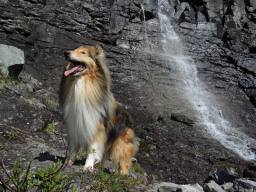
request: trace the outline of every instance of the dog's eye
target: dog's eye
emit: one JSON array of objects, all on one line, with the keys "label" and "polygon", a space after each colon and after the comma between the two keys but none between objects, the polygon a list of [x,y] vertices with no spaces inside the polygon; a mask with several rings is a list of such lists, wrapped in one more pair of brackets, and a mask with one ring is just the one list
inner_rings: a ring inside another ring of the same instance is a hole
[{"label": "dog's eye", "polygon": [[83,51],[81,53],[83,54],[87,54]]}]

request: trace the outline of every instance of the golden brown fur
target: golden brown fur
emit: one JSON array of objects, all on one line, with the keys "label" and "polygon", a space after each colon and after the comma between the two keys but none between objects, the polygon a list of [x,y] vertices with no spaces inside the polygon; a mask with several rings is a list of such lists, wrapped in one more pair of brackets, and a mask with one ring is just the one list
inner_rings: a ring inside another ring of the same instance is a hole
[{"label": "golden brown fur", "polygon": [[85,46],[77,48],[73,51],[65,52],[65,56],[68,63],[61,80],[59,96],[64,118],[64,122],[68,129],[68,139],[70,160],[74,160],[77,152],[80,148],[84,150],[89,149],[94,152],[89,153],[83,170],[86,171],[92,171],[95,164],[99,163],[103,164],[104,160],[110,156],[114,163],[120,170],[120,174],[128,174],[128,169],[131,165],[131,160],[134,156],[138,148],[138,142],[134,135],[134,131],[130,128],[131,124],[131,118],[120,104],[116,102],[110,90],[111,79],[109,70],[105,61],[104,53],[102,47],[103,46]]}]

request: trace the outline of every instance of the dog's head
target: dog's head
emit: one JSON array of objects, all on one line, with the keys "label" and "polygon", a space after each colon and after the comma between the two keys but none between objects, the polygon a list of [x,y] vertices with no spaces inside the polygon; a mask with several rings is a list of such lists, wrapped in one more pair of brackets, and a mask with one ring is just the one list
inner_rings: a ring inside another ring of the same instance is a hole
[{"label": "dog's head", "polygon": [[66,67],[64,74],[66,76],[71,76],[76,77],[88,74],[99,69],[98,59],[105,56],[104,55],[102,45],[98,45],[94,46],[83,46],[76,49],[72,51],[68,51],[64,52],[65,57],[68,62],[68,64]]}]

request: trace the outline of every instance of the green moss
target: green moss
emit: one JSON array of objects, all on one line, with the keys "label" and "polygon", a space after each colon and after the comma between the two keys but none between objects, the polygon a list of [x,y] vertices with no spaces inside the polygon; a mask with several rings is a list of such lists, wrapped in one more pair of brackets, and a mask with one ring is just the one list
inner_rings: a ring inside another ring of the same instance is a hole
[{"label": "green moss", "polygon": [[21,80],[17,78],[14,78],[10,76],[8,76],[5,78],[1,77],[1,83],[2,81],[8,84],[15,84],[15,85],[21,82]]},{"label": "green moss", "polygon": [[98,24],[98,21],[96,19],[92,19],[91,22],[95,24]]},{"label": "green moss", "polygon": [[54,134],[55,132],[55,127],[54,122],[51,122],[50,124],[49,122],[45,130],[46,131],[51,134]]},{"label": "green moss", "polygon": [[20,132],[16,131],[12,129],[9,133],[8,131],[8,135],[7,133],[9,139],[13,139],[19,136]]},{"label": "green moss", "polygon": [[141,167],[140,166],[138,163],[133,163],[132,167],[134,170],[136,172],[140,174],[144,174],[145,172],[143,168]]},{"label": "green moss", "polygon": [[29,25],[33,19],[33,17],[27,17],[28,21],[27,22]]},{"label": "green moss", "polygon": [[140,182],[132,177],[130,176],[124,176],[117,174],[110,174],[103,171],[100,171],[96,173],[95,178],[96,182],[92,185],[91,184],[91,189],[98,192],[106,190],[108,191],[115,192],[125,191],[129,191],[130,188],[134,187],[134,185],[136,185],[140,184]]},{"label": "green moss", "polygon": [[45,99],[52,105],[55,107],[58,107],[59,106],[58,103],[57,103],[49,98]]}]

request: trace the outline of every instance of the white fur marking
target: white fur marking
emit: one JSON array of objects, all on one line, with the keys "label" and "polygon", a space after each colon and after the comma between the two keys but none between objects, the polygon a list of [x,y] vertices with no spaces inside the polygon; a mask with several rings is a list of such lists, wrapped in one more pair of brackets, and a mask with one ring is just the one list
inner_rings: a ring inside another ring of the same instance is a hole
[{"label": "white fur marking", "polygon": [[86,161],[84,168],[84,170],[88,170],[92,169],[92,171],[95,164],[100,162],[102,160],[103,154],[103,146],[99,146],[101,145],[99,143],[95,143],[88,148],[94,152],[89,153],[87,158]]},{"label": "white fur marking", "polygon": [[80,79],[75,80],[70,90],[72,92],[67,100],[64,104],[63,109],[64,116],[64,120],[68,128],[70,150],[71,149],[76,151],[70,151],[69,154],[73,153],[75,154],[78,149],[83,146],[90,144],[93,140],[95,133],[96,133],[98,124],[103,116],[106,115],[105,111],[103,106],[95,106],[95,103],[91,103],[88,99],[86,95],[86,83],[83,78],[78,78]]}]

